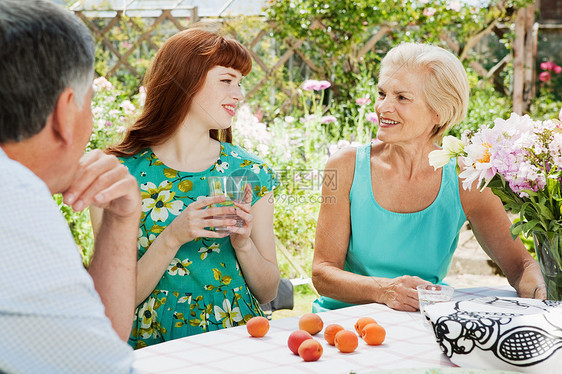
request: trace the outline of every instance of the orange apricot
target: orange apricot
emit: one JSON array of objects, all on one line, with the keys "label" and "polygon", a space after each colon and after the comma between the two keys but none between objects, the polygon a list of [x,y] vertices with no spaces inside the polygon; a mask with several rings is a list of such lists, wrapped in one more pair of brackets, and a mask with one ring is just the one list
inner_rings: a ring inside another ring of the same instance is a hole
[{"label": "orange apricot", "polygon": [[341,325],[337,324],[330,324],[325,328],[324,333],[324,337],[327,342],[331,345],[335,345],[334,341],[336,333],[344,329]]},{"label": "orange apricot", "polygon": [[266,335],[270,327],[269,322],[265,317],[260,316],[256,316],[251,318],[246,324],[247,330],[250,335],[254,337],[262,337]]},{"label": "orange apricot", "polygon": [[370,323],[365,326],[362,331],[361,336],[365,342],[369,345],[379,345],[383,343],[385,339],[386,333],[385,329],[377,323]]},{"label": "orange apricot", "polygon": [[311,335],[315,335],[321,331],[323,327],[323,322],[321,318],[317,314],[313,313],[305,313],[299,320],[299,329],[309,332]]},{"label": "orange apricot", "polygon": [[317,361],[321,357],[323,352],[323,348],[321,344],[317,340],[313,339],[307,339],[301,343],[298,349],[298,353],[301,358],[305,361]]},{"label": "orange apricot", "polygon": [[358,338],[356,334],[352,331],[348,330],[342,330],[337,332],[334,339],[336,348],[343,353],[351,353],[357,348],[358,344]]},{"label": "orange apricot", "polygon": [[376,323],[376,322],[373,318],[369,317],[363,317],[358,319],[354,326],[356,331],[359,336],[361,336],[361,333],[365,325],[369,324],[370,323]]},{"label": "orange apricot", "polygon": [[305,340],[312,339],[312,336],[307,332],[303,330],[296,330],[289,335],[288,341],[287,343],[290,350],[296,355],[298,355],[298,350],[300,346]]}]

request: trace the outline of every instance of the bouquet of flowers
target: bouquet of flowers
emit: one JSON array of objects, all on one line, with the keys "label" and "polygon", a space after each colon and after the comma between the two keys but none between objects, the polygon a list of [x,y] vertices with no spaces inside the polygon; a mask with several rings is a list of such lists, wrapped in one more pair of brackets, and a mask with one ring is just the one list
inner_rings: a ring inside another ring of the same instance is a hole
[{"label": "bouquet of flowers", "polygon": [[[549,298],[561,299],[562,295],[562,237],[562,198],[560,186],[562,175],[562,110],[558,120],[534,121],[528,115],[520,116],[514,113],[507,120],[496,119],[493,127],[484,126],[475,132],[465,132],[460,140],[451,136],[444,137],[442,150],[432,151],[429,156],[429,163],[437,169],[443,166],[453,157],[457,157],[458,163],[457,170],[462,181],[463,188],[470,189],[476,180],[481,189],[488,187],[501,199],[506,209],[519,214],[521,219],[511,226],[511,233],[514,238],[521,233],[534,236],[536,251],[547,286]],[[555,288],[560,292],[555,295]],[[556,274],[551,273],[556,270]]]}]

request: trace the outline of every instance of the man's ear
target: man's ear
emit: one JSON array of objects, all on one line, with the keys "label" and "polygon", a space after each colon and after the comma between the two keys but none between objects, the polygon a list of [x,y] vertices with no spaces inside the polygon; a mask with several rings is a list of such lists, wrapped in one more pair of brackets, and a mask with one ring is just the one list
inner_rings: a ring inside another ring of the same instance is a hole
[{"label": "man's ear", "polygon": [[75,102],[75,97],[74,90],[68,86],[59,96],[52,114],[51,115],[48,120],[51,120],[54,134],[59,140],[65,144],[71,144],[74,136],[74,117],[78,108]]}]

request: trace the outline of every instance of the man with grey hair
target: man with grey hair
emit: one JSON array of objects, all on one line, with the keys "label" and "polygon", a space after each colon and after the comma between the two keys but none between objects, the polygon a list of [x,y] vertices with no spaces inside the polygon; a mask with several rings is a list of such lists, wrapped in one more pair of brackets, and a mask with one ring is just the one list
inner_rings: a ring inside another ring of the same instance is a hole
[{"label": "man with grey hair", "polygon": [[[82,155],[92,131],[91,103],[94,54],[94,45],[88,29],[71,13],[48,0],[0,0],[0,281],[0,318],[3,336],[0,351],[0,373],[128,373],[132,371],[133,351],[126,343],[132,325],[136,282],[136,245],[141,206],[137,182],[115,158],[98,151]],[[66,203],[78,211],[92,205],[103,208],[104,224],[96,238],[93,258],[87,272],[83,267],[80,256],[67,225],[52,198],[52,193],[62,193]]]}]

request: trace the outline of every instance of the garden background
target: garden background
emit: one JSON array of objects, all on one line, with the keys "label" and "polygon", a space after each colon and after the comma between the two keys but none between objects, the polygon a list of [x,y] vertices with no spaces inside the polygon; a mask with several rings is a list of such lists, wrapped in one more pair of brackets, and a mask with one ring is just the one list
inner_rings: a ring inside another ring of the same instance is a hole
[{"label": "garden background", "polygon": [[[441,46],[458,55],[468,71],[471,93],[468,116],[460,125],[450,130],[453,135],[491,124],[496,117],[507,118],[512,110],[528,113],[536,120],[557,117],[562,104],[562,50],[561,46],[562,0],[494,0],[490,1],[410,0],[276,0],[258,2],[263,8],[240,13],[233,11],[236,1],[216,0],[224,5],[215,12],[204,12],[196,4],[208,4],[214,1],[142,0],[115,1],[83,0],[66,3],[92,30],[97,42],[95,96],[93,101],[94,129],[88,149],[103,148],[119,139],[124,129],[134,121],[144,102],[142,76],[158,48],[167,38],[179,30],[196,25],[236,38],[250,49],[254,60],[253,71],[242,82],[246,96],[245,103],[239,108],[233,124],[234,142],[262,157],[280,175],[281,185],[276,191],[275,229],[280,267],[283,278],[310,278],[316,221],[322,197],[320,189],[323,178],[338,178],[323,172],[327,158],[342,147],[367,142],[376,137],[377,123],[374,107],[379,63],[389,49],[403,41],[427,42]],[[76,213],[63,204],[59,195],[55,197],[67,220],[86,264],[91,255],[93,240],[88,211]],[[297,287],[295,291],[307,300],[314,298],[312,287]],[[319,85],[311,84],[310,80],[326,81]]]}]

